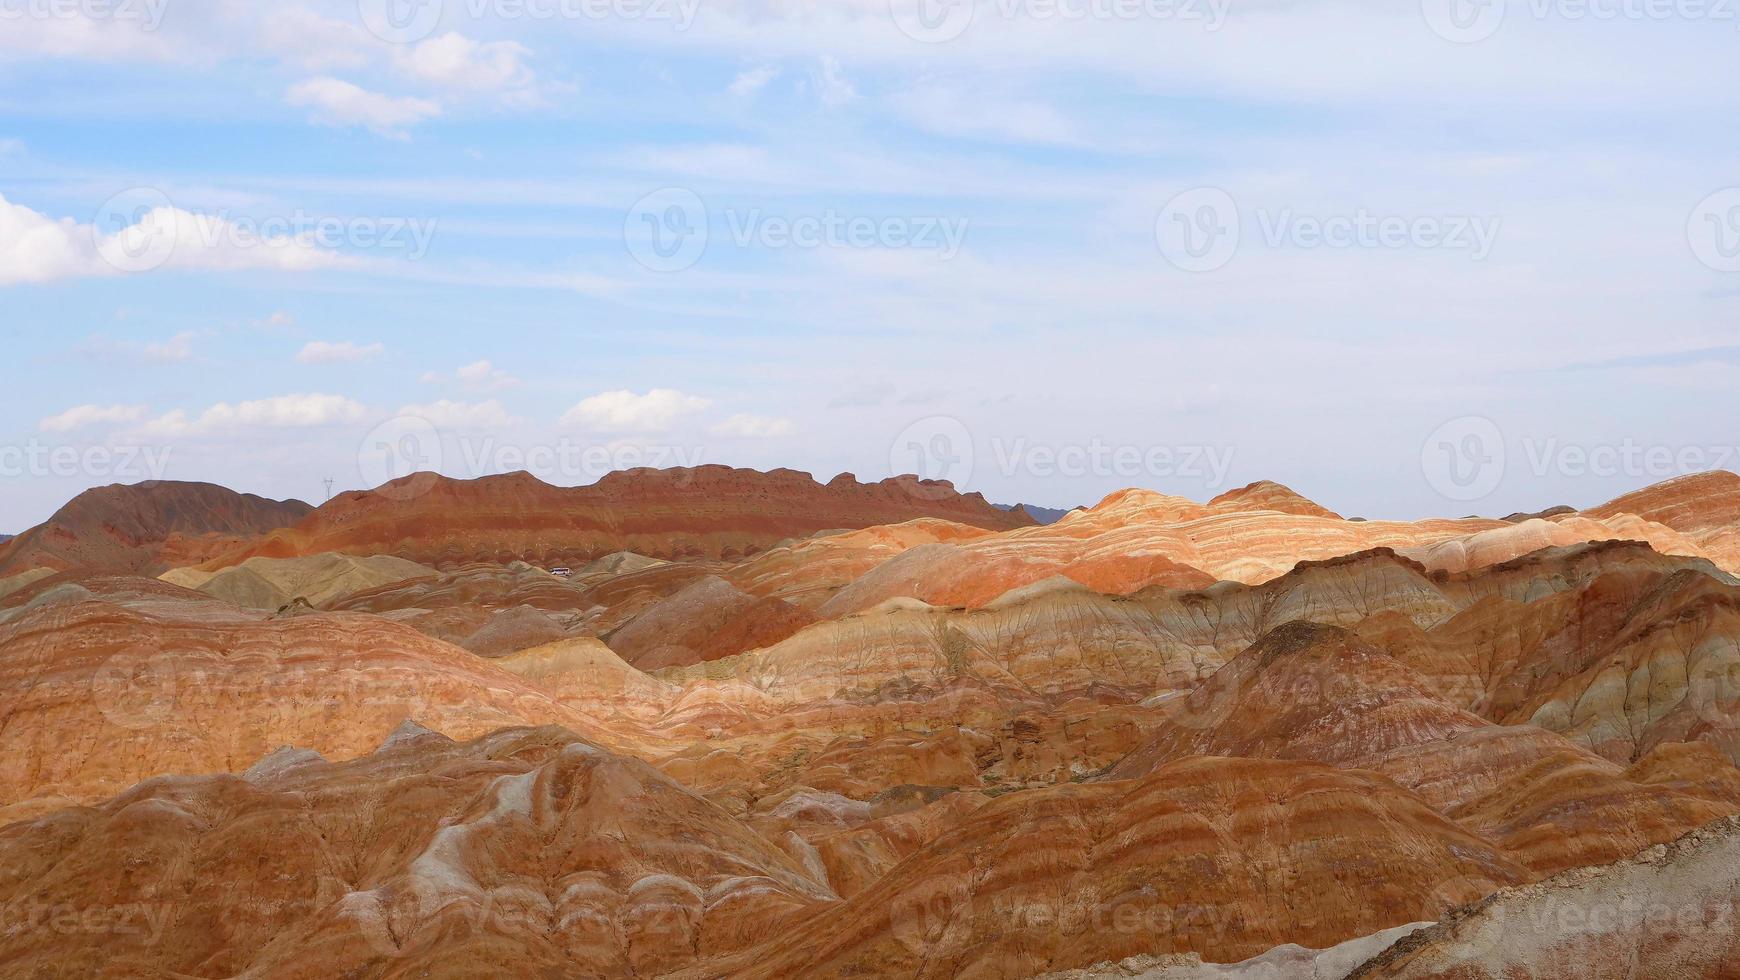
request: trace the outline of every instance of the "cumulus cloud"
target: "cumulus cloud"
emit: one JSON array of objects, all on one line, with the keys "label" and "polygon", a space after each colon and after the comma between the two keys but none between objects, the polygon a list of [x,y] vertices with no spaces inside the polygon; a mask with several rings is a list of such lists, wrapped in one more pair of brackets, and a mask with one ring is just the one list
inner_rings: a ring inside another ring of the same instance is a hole
[{"label": "cumulus cloud", "polygon": [[219,402],[193,417],[183,410],[175,410],[147,421],[143,428],[147,435],[168,437],[230,432],[253,428],[285,429],[314,427],[359,422],[367,416],[367,410],[362,404],[341,395],[309,393],[285,395],[236,403]]},{"label": "cumulus cloud", "polygon": [[534,73],[523,61],[531,52],[513,41],[477,42],[454,31],[422,42],[397,54],[397,64],[400,71],[420,82],[463,96],[494,96],[511,104],[534,105],[539,99]]},{"label": "cumulus cloud", "polygon": [[52,432],[67,432],[94,424],[135,422],[143,418],[148,408],[142,405],[105,405],[87,404],[73,407],[59,414],[42,419],[39,424],[40,430]]},{"label": "cumulus cloud", "polygon": [[441,114],[442,106],[432,100],[410,97],[397,97],[368,91],[352,83],[326,76],[322,76],[295,83],[286,94],[286,102],[293,106],[310,108],[312,122],[341,128],[360,126],[385,137],[400,139],[407,138],[410,127]]},{"label": "cumulus cloud", "polygon": [[193,356],[192,345],[194,334],[190,331],[183,331],[164,341],[151,342],[144,345],[142,353],[146,360],[162,363],[183,363],[191,360]]},{"label": "cumulus cloud", "polygon": [[744,71],[737,75],[728,88],[728,93],[735,97],[746,98],[756,94],[779,75],[779,69],[768,66],[764,66]]},{"label": "cumulus cloud", "polygon": [[400,408],[397,414],[402,417],[418,418],[426,421],[438,429],[496,429],[515,424],[518,420],[495,399],[475,403],[442,399],[432,403],[406,405]]},{"label": "cumulus cloud", "polygon": [[82,343],[78,349],[84,354],[95,359],[109,361],[117,360],[159,364],[187,363],[194,359],[193,342],[196,335],[193,331],[183,331],[167,339],[142,343],[115,341],[101,335],[92,337]]},{"label": "cumulus cloud", "polygon": [[839,62],[831,56],[824,55],[820,58],[817,72],[814,77],[817,96],[826,108],[836,108],[857,98],[857,91],[852,82],[846,78]]},{"label": "cumulus cloud", "polygon": [[793,429],[793,425],[788,419],[740,413],[730,416],[711,427],[711,432],[718,435],[749,438],[766,438],[789,434]]},{"label": "cumulus cloud", "polygon": [[582,400],[562,416],[561,424],[578,426],[601,432],[661,432],[669,430],[678,420],[708,407],[710,400],[671,389],[654,389],[644,394],[623,390],[600,393]]},{"label": "cumulus cloud", "polygon": [[352,363],[370,360],[384,353],[384,345],[378,342],[366,344],[360,344],[350,341],[331,342],[323,341],[311,341],[304,345],[295,358],[297,362],[304,364],[319,364]]},{"label": "cumulus cloud", "polygon": [[455,383],[467,391],[482,393],[497,391],[517,386],[520,380],[504,370],[494,367],[491,361],[484,359],[459,367],[452,376],[433,371],[424,373],[420,379],[423,383],[432,384]]},{"label": "cumulus cloud", "polygon": [[[310,237],[260,235],[223,218],[190,212],[169,204],[139,209],[133,223],[109,233],[68,218],[52,219],[25,206],[11,203],[0,194],[0,285],[41,283],[77,277],[106,276],[164,268],[225,271],[263,269],[306,271],[342,265],[344,257],[319,247]],[[163,195],[152,193],[150,199],[161,200]]]}]

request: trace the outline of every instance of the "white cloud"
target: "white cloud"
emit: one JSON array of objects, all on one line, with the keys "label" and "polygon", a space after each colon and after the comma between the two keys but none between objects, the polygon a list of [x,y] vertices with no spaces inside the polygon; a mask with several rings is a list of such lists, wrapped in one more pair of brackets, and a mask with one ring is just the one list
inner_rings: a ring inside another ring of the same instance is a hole
[{"label": "white cloud", "polygon": [[341,20],[324,17],[304,7],[274,4],[265,9],[259,28],[260,48],[305,71],[357,70],[368,66],[372,39],[357,19]]},{"label": "white cloud", "polygon": [[768,66],[743,71],[728,85],[728,93],[735,97],[746,98],[755,95],[780,74],[779,69]]},{"label": "white cloud", "polygon": [[817,96],[823,104],[829,108],[835,108],[857,98],[857,91],[852,82],[845,77],[840,64],[833,56],[823,55],[820,59],[815,81]]},{"label": "white cloud", "polygon": [[539,101],[534,72],[523,63],[530,50],[513,41],[477,42],[454,31],[422,42],[397,54],[398,67],[405,74],[426,84],[469,96],[497,96],[509,104],[530,105]]},{"label": "white cloud", "polygon": [[451,377],[441,372],[430,371],[423,374],[419,381],[428,384],[442,384],[455,383],[465,390],[477,393],[488,393],[518,386],[521,381],[508,372],[494,367],[491,361],[486,359],[470,363],[457,369]]},{"label": "white cloud", "polygon": [[226,432],[251,428],[306,428],[357,422],[366,417],[367,409],[358,402],[341,395],[311,393],[279,396],[233,404],[219,402],[193,418],[184,410],[175,410],[148,421],[143,427],[145,434],[156,436],[179,436]]},{"label": "white cloud", "polygon": [[345,259],[333,252],[321,249],[309,237],[263,237],[222,218],[189,212],[177,207],[159,205],[141,212],[133,224],[106,234],[68,218],[53,220],[23,205],[11,204],[0,194],[0,285],[48,282],[68,278],[118,275],[125,271],[149,271],[156,268],[221,270],[276,269],[288,271],[305,271],[341,265]]},{"label": "white cloud", "polygon": [[368,91],[344,80],[323,76],[296,83],[286,93],[287,104],[313,109],[311,121],[335,127],[361,126],[380,135],[396,139],[407,139],[409,127],[442,114],[441,105],[431,100],[409,97],[396,97]]},{"label": "white cloud", "polygon": [[330,342],[324,341],[311,341],[304,345],[295,358],[301,364],[312,364],[353,363],[372,359],[384,353],[384,345],[378,342],[362,345],[351,341]]},{"label": "white cloud", "polygon": [[402,417],[411,417],[423,419],[438,429],[492,429],[508,427],[519,421],[495,399],[474,403],[442,399],[428,404],[412,404],[401,407],[397,414]]},{"label": "white cloud", "polygon": [[718,435],[751,438],[769,438],[788,434],[793,431],[793,425],[788,419],[740,413],[730,416],[710,428],[712,432]]},{"label": "white cloud", "polygon": [[562,425],[575,425],[602,432],[659,432],[668,430],[680,418],[708,408],[709,400],[670,389],[654,389],[644,394],[623,390],[602,393],[582,400],[562,416]]},{"label": "white cloud", "polygon": [[71,219],[53,220],[26,207],[10,203],[0,194],[0,284],[36,283],[94,273],[98,264],[94,239],[87,227],[83,229]]},{"label": "white cloud", "polygon": [[183,363],[192,359],[192,341],[195,335],[190,331],[183,331],[164,341],[147,343],[141,352],[146,360],[162,363]]},{"label": "white cloud", "polygon": [[87,404],[74,407],[56,415],[42,419],[38,425],[43,431],[66,432],[93,424],[134,422],[144,417],[147,406],[139,405],[103,405]]},{"label": "white cloud", "polygon": [[161,364],[186,363],[194,360],[193,343],[196,334],[192,331],[183,331],[167,339],[142,343],[112,340],[102,335],[93,336],[82,343],[78,349],[81,353],[99,360],[114,360]]}]

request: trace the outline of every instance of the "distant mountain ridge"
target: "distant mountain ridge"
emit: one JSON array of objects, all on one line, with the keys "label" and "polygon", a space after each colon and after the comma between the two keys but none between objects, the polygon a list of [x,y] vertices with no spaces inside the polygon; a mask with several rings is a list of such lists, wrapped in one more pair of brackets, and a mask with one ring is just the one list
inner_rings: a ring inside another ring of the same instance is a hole
[{"label": "distant mountain ridge", "polygon": [[711,465],[696,468],[616,470],[590,486],[562,487],[548,484],[525,472],[459,480],[428,473],[415,474],[371,490],[339,494],[293,526],[262,535],[213,559],[208,568],[224,567],[254,557],[299,557],[331,551],[358,555],[387,554],[444,568],[475,561],[576,565],[624,550],[659,559],[740,559],[760,553],[781,542],[827,530],[854,529],[931,517],[999,531],[1033,524],[1031,517],[999,510],[977,493],[960,493],[949,483],[902,476],[864,484],[846,472],[823,484],[809,474],[789,469],[762,471]]},{"label": "distant mountain ridge", "polygon": [[1036,525],[1048,525],[1056,523],[1073,510],[1078,510],[1082,508],[1050,508],[1024,503],[1015,504],[993,504],[999,509],[1007,512],[1024,514],[1031,518]]},{"label": "distant mountain ridge", "polygon": [[116,484],[84,491],[58,510],[47,521],[0,544],[0,578],[39,567],[63,570],[88,567],[113,572],[156,574],[171,567],[202,561],[258,534],[296,522],[314,508],[299,500],[273,500],[207,483],[171,481],[148,481],[136,484]]}]

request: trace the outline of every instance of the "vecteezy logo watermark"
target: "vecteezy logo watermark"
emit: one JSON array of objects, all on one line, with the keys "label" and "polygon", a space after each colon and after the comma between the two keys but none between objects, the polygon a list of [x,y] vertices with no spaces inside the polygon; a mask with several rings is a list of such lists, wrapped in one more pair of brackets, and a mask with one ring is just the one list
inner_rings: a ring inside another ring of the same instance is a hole
[{"label": "vecteezy logo watermark", "polygon": [[358,448],[358,470],[364,484],[389,499],[407,500],[420,496],[433,487],[444,456],[441,434],[429,420],[414,416],[398,416],[378,425],[365,436]]},{"label": "vecteezy logo watermark", "polygon": [[1201,26],[1207,32],[1217,31],[1224,25],[1233,0],[982,0],[889,0],[890,13],[898,29],[909,38],[926,43],[943,43],[960,37],[976,20],[994,17],[1007,21],[1019,19],[1031,21],[1100,22],[1171,21]]},{"label": "vecteezy logo watermark", "polygon": [[1424,441],[1421,452],[1422,471],[1429,485],[1447,499],[1464,502],[1482,499],[1494,492],[1503,479],[1506,463],[1506,447],[1502,432],[1492,420],[1477,416],[1468,416],[1445,422]]},{"label": "vecteezy logo watermark", "polygon": [[1503,24],[1506,0],[1422,0],[1422,13],[1430,29],[1442,38],[1456,43],[1469,44],[1484,40],[1495,34]]},{"label": "vecteezy logo watermark", "polygon": [[180,660],[173,651],[155,651],[143,646],[128,646],[107,658],[93,674],[91,684],[92,700],[106,719],[115,726],[130,730],[153,728],[181,715],[178,706],[178,693],[181,689]]},{"label": "vecteezy logo watermark", "polygon": [[409,44],[428,38],[438,29],[448,12],[476,21],[486,20],[577,21],[633,20],[672,23],[676,31],[685,31],[692,25],[702,0],[358,0],[359,13],[366,28],[377,37],[390,43]]},{"label": "vecteezy logo watermark", "polygon": [[[1347,214],[1302,214],[1291,208],[1257,208],[1252,212],[1262,245],[1271,250],[1361,249],[1380,250],[1418,249],[1468,252],[1475,262],[1489,257],[1500,230],[1501,218],[1494,216],[1448,215],[1383,215],[1361,208]],[[1244,240],[1244,212],[1230,193],[1220,188],[1202,187],[1183,192],[1166,203],[1155,220],[1155,239],[1162,255],[1173,265],[1188,272],[1207,272],[1225,267],[1234,259]]]},{"label": "vecteezy logo watermark", "polygon": [[693,266],[705,252],[710,234],[706,206],[698,194],[686,188],[667,187],[642,196],[630,209],[624,221],[624,241],[630,253],[640,264],[655,272],[677,272]]},{"label": "vecteezy logo watermark", "polygon": [[104,21],[138,24],[140,31],[153,32],[160,27],[169,0],[0,0],[0,21],[35,20]]},{"label": "vecteezy logo watermark", "polygon": [[[867,249],[878,248],[934,250],[945,261],[957,256],[968,229],[968,219],[939,216],[889,216],[847,215],[831,207],[815,214],[769,214],[758,208],[724,210],[720,215],[734,247],[774,249]],[[663,273],[681,271],[696,264],[706,251],[711,235],[711,219],[704,200],[687,188],[670,187],[655,191],[634,202],[624,221],[624,241],[630,254],[647,269]]]},{"label": "vecteezy logo watermark", "polygon": [[1730,187],[1715,192],[1703,199],[1691,212],[1686,227],[1687,238],[1693,252],[1700,262],[1717,272],[1740,272],[1740,187]]},{"label": "vecteezy logo watermark", "polygon": [[918,492],[932,492],[940,498],[951,491],[941,483],[957,488],[963,486],[971,477],[975,461],[974,441],[968,428],[957,418],[938,415],[920,419],[905,427],[889,445],[890,474],[914,474],[924,481],[942,481],[933,485],[921,484],[914,489]]},{"label": "vecteezy logo watermark", "polygon": [[894,897],[890,920],[891,931],[895,938],[912,953],[927,959],[943,957],[962,946],[972,938],[974,921],[973,910],[972,869],[963,859],[957,859],[908,890]]},{"label": "vecteezy logo watermark", "polygon": [[1201,187],[1178,194],[1163,207],[1155,222],[1155,238],[1162,255],[1178,269],[1190,272],[1206,272],[1221,268],[1231,262],[1241,244],[1241,217],[1238,206],[1231,194],[1221,188]]},{"label": "vecteezy logo watermark", "polygon": [[125,273],[146,272],[160,267],[172,257],[177,245],[179,230],[178,213],[167,195],[158,189],[141,187],[125,190],[109,198],[99,207],[91,225],[94,246],[99,255],[114,268]]}]

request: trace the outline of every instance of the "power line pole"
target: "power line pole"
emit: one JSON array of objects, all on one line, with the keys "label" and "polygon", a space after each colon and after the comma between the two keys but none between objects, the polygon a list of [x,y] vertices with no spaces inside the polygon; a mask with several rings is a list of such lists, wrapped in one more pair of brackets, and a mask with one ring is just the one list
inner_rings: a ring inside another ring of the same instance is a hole
[{"label": "power line pole", "polygon": [[324,483],[326,491],[326,500],[330,501],[335,481],[333,478],[324,478]]}]

